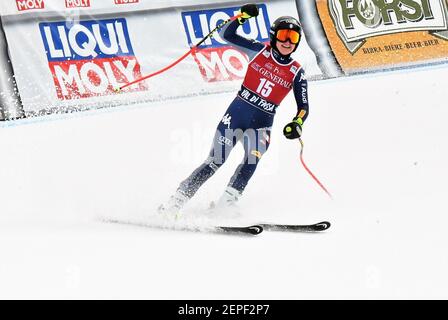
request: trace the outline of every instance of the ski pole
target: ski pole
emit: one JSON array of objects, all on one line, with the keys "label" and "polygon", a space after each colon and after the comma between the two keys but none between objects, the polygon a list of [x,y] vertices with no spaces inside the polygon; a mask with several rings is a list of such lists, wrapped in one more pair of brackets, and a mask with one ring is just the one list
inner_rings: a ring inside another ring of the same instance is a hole
[{"label": "ski pole", "polygon": [[196,44],[190,48],[191,49],[175,61],[169,65],[157,71],[128,83],[119,87],[114,90],[117,92],[119,92],[125,88],[134,84],[155,76],[166,71],[167,70],[173,67],[183,60],[191,53],[195,51],[207,38],[211,38],[213,35],[213,33],[220,29],[229,22],[233,21],[242,16],[242,13],[232,17],[226,20],[219,24],[204,37]]},{"label": "ski pole", "polygon": [[304,145],[303,141],[299,136],[299,140],[301,145],[300,155],[300,159],[302,164],[305,169],[314,180],[331,199],[333,199],[332,195],[330,193],[326,188],[319,180],[311,171],[307,166],[304,161],[303,156]]}]

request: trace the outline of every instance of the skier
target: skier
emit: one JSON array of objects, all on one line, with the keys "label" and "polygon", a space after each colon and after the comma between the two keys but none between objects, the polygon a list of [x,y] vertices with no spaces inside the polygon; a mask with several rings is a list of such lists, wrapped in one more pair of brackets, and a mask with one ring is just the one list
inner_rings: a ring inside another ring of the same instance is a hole
[{"label": "skier", "polygon": [[197,191],[224,163],[235,144],[240,141],[243,143],[245,154],[243,160],[236,170],[223,194],[217,202],[216,207],[223,209],[235,208],[237,202],[255,171],[260,160],[269,147],[271,129],[276,111],[279,105],[289,92],[293,89],[297,105],[297,113],[291,122],[284,127],[283,134],[289,139],[295,139],[301,137],[302,127],[308,115],[308,95],[307,83],[302,66],[291,58],[291,54],[297,49],[301,36],[302,28],[300,23],[295,18],[288,16],[283,16],[276,19],[270,28],[270,41],[269,45],[237,35],[237,29],[250,18],[258,16],[258,7],[254,4],[246,4],[241,7],[240,12],[242,16],[223,27],[219,33],[221,37],[240,50],[246,53],[250,61],[243,83],[237,95],[228,108],[218,126],[208,158],[186,179],[181,183],[176,192],[167,202],[159,207],[159,212],[177,216],[187,201],[192,198]]}]

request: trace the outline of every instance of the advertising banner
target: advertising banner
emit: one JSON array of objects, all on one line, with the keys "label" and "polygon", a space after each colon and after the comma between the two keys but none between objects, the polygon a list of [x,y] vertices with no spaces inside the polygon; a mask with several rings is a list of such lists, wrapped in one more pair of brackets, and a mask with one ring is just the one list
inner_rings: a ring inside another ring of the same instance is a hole
[{"label": "advertising banner", "polygon": [[446,0],[316,0],[319,15],[328,40],[338,62],[343,70],[348,74],[352,73],[406,66],[418,65],[448,60],[448,8]]},{"label": "advertising banner", "polygon": [[[248,59],[244,53],[227,43],[216,33],[202,44],[196,51],[174,67],[152,78],[132,85],[117,93],[117,88],[167,66],[183,55],[221,22],[237,14],[241,6],[215,5],[181,8],[168,8],[161,10],[144,10],[109,13],[98,15],[86,14],[84,9],[62,16],[35,15],[17,20],[15,16],[2,17],[12,63],[24,110],[27,116],[49,113],[105,107],[147,101],[164,100],[202,94],[237,91],[246,72]],[[239,28],[239,35],[263,42],[268,42],[270,25],[278,16],[289,14],[297,15],[295,1],[284,1],[259,3],[260,14]],[[317,78],[322,75],[313,52],[303,37],[294,57],[303,65],[308,77]],[[98,0],[82,1],[66,1],[65,6],[92,6]],[[116,0],[117,6],[130,6],[144,3],[140,1],[135,2]],[[49,0],[42,0],[45,7]]]},{"label": "advertising banner", "polygon": [[[228,80],[238,80],[244,77],[246,70],[245,66],[248,61],[246,54],[235,49],[224,40],[217,33],[213,37],[208,39],[200,46],[200,50],[194,52],[193,56],[202,76],[204,81],[209,82]],[[226,20],[238,13],[239,7],[230,7],[207,10],[202,10],[182,12],[182,20],[188,43],[193,45],[199,42],[219,21]],[[255,19],[250,19],[241,28],[240,34],[244,36],[264,43],[269,42],[269,29],[270,23],[266,4],[259,4],[259,16]]]},{"label": "advertising banner", "polygon": [[[113,94],[120,84],[129,82],[141,77],[140,66],[133,52],[126,21],[125,19],[108,19],[106,20],[80,21],[78,23],[68,24],[64,21],[54,22],[43,22],[39,24],[39,28],[55,87],[58,99],[75,99],[103,95]],[[141,82],[131,87],[131,90],[146,90],[145,82]]]}]

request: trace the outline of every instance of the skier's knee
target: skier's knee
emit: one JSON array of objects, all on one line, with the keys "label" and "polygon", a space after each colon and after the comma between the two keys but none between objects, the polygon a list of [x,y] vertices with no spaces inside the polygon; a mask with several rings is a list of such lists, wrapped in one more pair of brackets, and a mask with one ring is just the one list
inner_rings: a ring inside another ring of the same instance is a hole
[{"label": "skier's knee", "polygon": [[249,150],[246,155],[245,162],[245,164],[251,165],[255,165],[256,166],[263,156],[265,152],[265,150],[264,150],[252,149],[254,150]]},{"label": "skier's knee", "polygon": [[218,157],[212,156],[210,156],[206,159],[205,164],[207,165],[215,172],[222,166],[225,161],[225,158]]}]

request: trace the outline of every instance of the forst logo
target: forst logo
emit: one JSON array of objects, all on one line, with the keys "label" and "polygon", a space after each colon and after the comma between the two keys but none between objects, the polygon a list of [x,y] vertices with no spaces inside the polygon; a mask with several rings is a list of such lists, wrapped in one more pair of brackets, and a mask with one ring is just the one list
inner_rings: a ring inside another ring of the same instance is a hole
[{"label": "forst logo", "polygon": [[44,0],[16,0],[16,4],[19,12],[20,11],[30,10],[37,9],[45,9]]},{"label": "forst logo", "polygon": [[[248,58],[246,54],[234,48],[219,36],[218,32],[215,32],[212,38],[208,38],[198,49],[193,55],[203,77],[205,81],[210,82],[242,79],[245,74],[247,66]],[[209,10],[191,11],[182,13],[182,19],[187,38],[188,44],[191,46],[197,43],[220,23],[234,16],[238,13],[239,7],[232,7]],[[259,17],[250,19],[238,29],[238,34],[248,38],[255,39],[261,42],[268,42],[270,25],[266,5],[259,4]]]},{"label": "forst logo", "polygon": [[[43,41],[50,69],[52,73],[58,98],[62,100],[67,99],[74,99],[113,94],[115,88],[141,77],[140,66],[134,55],[125,18],[93,21],[82,21],[70,24],[65,21],[57,22],[44,22],[39,24],[40,31]],[[146,87],[142,82],[129,87],[129,91],[145,91]]]},{"label": "forst logo", "polygon": [[339,36],[346,46],[349,51],[353,53],[361,47],[364,39],[371,37],[402,32],[409,31],[429,31],[443,38],[448,39],[448,12],[445,0],[328,0],[330,12],[333,19]]}]

